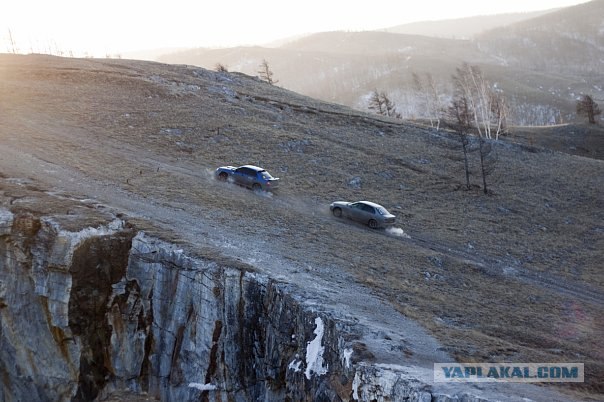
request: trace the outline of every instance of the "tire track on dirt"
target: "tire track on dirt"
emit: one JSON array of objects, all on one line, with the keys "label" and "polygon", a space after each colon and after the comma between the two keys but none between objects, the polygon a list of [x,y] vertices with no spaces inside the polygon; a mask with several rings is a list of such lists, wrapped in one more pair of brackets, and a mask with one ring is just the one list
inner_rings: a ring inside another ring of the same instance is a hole
[{"label": "tire track on dirt", "polygon": [[[592,288],[585,284],[571,282],[566,278],[549,278],[537,273],[512,267],[507,273],[506,271],[507,265],[500,260],[484,255],[477,255],[469,253],[453,246],[448,245],[441,241],[430,240],[426,237],[413,235],[409,238],[399,237],[383,231],[376,231],[377,234],[381,234],[420,248],[437,252],[466,264],[472,265],[478,268],[487,275],[500,277],[508,279],[515,279],[524,283],[551,291],[571,298],[575,298],[584,302],[604,307],[604,293]],[[282,197],[277,195],[268,198],[277,206],[294,211],[299,214],[304,214],[309,219],[316,219],[317,210],[323,215],[328,209],[328,205],[322,206],[303,199],[288,196]],[[198,178],[208,181],[212,181],[209,175],[213,169],[203,166],[196,170],[187,167],[174,165],[168,162],[146,157],[138,160],[151,166],[160,165],[162,169],[171,173]],[[125,151],[122,147],[119,151]]]},{"label": "tire track on dirt", "polygon": [[472,265],[478,268],[487,275],[500,277],[508,279],[515,279],[527,284],[549,290],[562,295],[580,300],[586,303],[604,307],[604,293],[592,288],[585,284],[580,284],[575,282],[571,282],[566,278],[549,278],[537,273],[510,267],[501,261],[487,256],[477,256],[456,248],[418,236],[411,236],[411,239],[400,239],[419,247],[431,250],[455,259],[464,263]]}]

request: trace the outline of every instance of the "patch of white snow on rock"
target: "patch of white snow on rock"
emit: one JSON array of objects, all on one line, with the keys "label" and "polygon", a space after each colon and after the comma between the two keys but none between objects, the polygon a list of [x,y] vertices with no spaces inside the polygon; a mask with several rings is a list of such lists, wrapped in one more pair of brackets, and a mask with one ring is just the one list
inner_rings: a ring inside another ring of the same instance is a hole
[{"label": "patch of white snow on rock", "polygon": [[195,388],[201,391],[210,391],[219,389],[215,385],[211,384],[210,384],[190,383],[189,382],[188,387],[193,388]]},{"label": "patch of white snow on rock", "polygon": [[311,374],[322,375],[327,374],[327,367],[324,367],[324,361],[323,356],[324,350],[324,346],[322,346],[322,340],[324,333],[324,323],[320,317],[315,317],[315,323],[316,327],[314,331],[315,337],[312,341],[308,342],[306,354],[306,367],[305,374],[307,379],[311,379]]},{"label": "patch of white snow on rock", "polygon": [[293,370],[296,372],[300,372],[301,370],[300,366],[302,362],[303,361],[299,360],[294,359],[288,366],[288,369]]}]

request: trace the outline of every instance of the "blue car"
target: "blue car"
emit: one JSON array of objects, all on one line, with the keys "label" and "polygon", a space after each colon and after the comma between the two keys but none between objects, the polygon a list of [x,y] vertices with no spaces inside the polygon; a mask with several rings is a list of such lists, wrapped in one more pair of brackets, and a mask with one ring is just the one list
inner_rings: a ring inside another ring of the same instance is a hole
[{"label": "blue car", "polygon": [[279,187],[279,178],[272,177],[265,169],[251,165],[245,165],[240,167],[226,166],[217,168],[215,172],[215,176],[218,180],[225,181],[231,181],[239,185],[256,190],[272,191]]}]

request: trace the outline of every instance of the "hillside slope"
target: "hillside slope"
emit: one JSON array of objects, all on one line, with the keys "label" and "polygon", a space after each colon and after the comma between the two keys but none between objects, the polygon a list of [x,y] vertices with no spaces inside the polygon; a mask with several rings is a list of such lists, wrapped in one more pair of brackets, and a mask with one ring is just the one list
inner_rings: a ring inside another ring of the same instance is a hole
[{"label": "hillside slope", "polygon": [[535,18],[553,11],[554,10],[545,10],[522,13],[513,13],[489,15],[480,15],[469,17],[444,20],[430,21],[422,21],[386,28],[385,31],[395,33],[447,38],[466,39],[470,39],[476,35],[492,29]]},{"label": "hillside slope", "polygon": [[[481,49],[504,60],[506,65],[534,70],[560,73],[570,75],[574,73],[583,75],[587,78],[594,74],[599,75],[602,71],[602,63],[604,59],[604,0],[594,0],[589,2],[560,10],[535,18],[503,27],[496,28],[477,36],[476,41]],[[601,86],[601,81],[593,83]]]},{"label": "hillside slope", "polygon": [[[490,179],[492,194],[481,194],[475,156],[471,158],[474,190],[464,191],[462,167],[453,137],[399,121],[387,120],[302,96],[239,74],[212,72],[195,67],[123,60],[64,59],[55,57],[0,55],[0,170],[4,181],[122,211],[134,222],[153,221],[169,239],[237,258],[285,282],[313,276],[332,286],[316,304],[339,312],[353,302],[361,305],[367,293],[406,317],[417,321],[443,344],[443,350],[460,361],[583,362],[586,368],[586,384],[556,387],[576,399],[604,392],[604,280],[601,269],[604,246],[603,161],[510,144],[494,144],[498,164]],[[363,199],[379,202],[398,216],[398,229],[391,233],[344,222],[330,215],[328,206],[331,201]],[[212,171],[219,165],[259,164],[281,178],[282,186],[276,195],[262,195],[213,180]],[[389,321],[378,306],[368,305],[365,319]],[[417,352],[411,339],[396,346],[411,357]],[[332,292],[344,295],[339,303],[324,305]],[[541,389],[533,399],[551,400]],[[298,286],[317,286],[302,281]],[[375,337],[383,336],[376,326]]]},{"label": "hillside slope", "polygon": [[480,66],[486,77],[504,93],[511,109],[509,118],[512,125],[544,125],[572,122],[576,121],[575,105],[578,95],[589,92],[599,103],[604,100],[604,76],[600,67],[603,56],[601,17],[604,13],[604,2],[597,0],[581,5],[567,8],[484,33],[473,40],[458,40],[382,32],[327,32],[310,35],[277,48],[256,47],[223,49],[194,49],[165,55],[157,59],[163,62],[190,64],[212,69],[220,62],[231,70],[255,76],[263,59],[267,60],[280,86],[316,98],[349,106],[361,110],[368,110],[368,97],[374,90],[385,91],[395,103],[403,118],[411,119],[425,117],[425,111],[413,87],[412,73],[430,73],[434,78],[444,104],[449,101],[452,91],[452,75],[463,61]]}]

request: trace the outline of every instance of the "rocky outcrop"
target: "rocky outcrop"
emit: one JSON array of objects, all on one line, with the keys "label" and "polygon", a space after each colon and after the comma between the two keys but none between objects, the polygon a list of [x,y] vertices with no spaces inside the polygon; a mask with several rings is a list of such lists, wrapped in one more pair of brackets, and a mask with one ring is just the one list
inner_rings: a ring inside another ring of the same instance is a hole
[{"label": "rocky outcrop", "polygon": [[103,366],[102,355],[108,350],[106,342],[110,329],[105,321],[106,303],[112,292],[111,283],[119,280],[126,270],[131,232],[123,229],[121,220],[99,229],[88,228],[76,233],[62,230],[51,219],[39,218],[29,213],[14,215],[7,209],[0,212],[0,254],[2,258],[0,273],[0,355],[2,379],[1,400],[39,400],[44,401],[71,400],[74,396],[83,399],[95,393],[109,368]]},{"label": "rocky outcrop", "polygon": [[97,228],[87,228],[77,232],[65,231],[50,219],[27,214],[15,215],[3,209],[0,218],[1,254],[3,258],[0,274],[1,336],[0,361],[3,380],[0,395],[2,400],[37,400],[44,401],[91,400],[117,389],[127,388],[142,391],[166,401],[211,400],[327,400],[348,399],[352,392],[353,371],[350,360],[353,351],[346,349],[333,321],[317,313],[305,310],[281,289],[280,284],[243,266],[217,262],[203,257],[193,258],[175,246],[134,231],[118,220]]},{"label": "rocky outcrop", "polygon": [[[485,400],[454,389],[436,392],[430,383],[431,371],[426,368],[379,363],[352,323],[305,304],[291,285],[276,281],[247,265],[215,255],[202,255],[140,232],[120,219],[77,230],[66,230],[54,219],[0,208],[0,390],[0,401],[79,401],[100,400],[116,391],[126,389],[165,401],[336,401],[340,400],[413,401]],[[386,353],[395,354],[384,340]]]},{"label": "rocky outcrop", "polygon": [[179,401],[206,399],[219,400],[326,400],[349,399],[353,378],[343,380],[337,373],[344,375],[346,368],[342,366],[344,350],[332,322],[309,311],[305,311],[281,290],[279,284],[266,277],[241,267],[234,267],[203,258],[191,258],[175,246],[139,234],[133,240],[127,273],[114,287],[113,299],[109,301],[107,319],[114,331],[111,337],[111,353],[108,357],[114,370],[111,387],[133,387],[166,400]]}]

